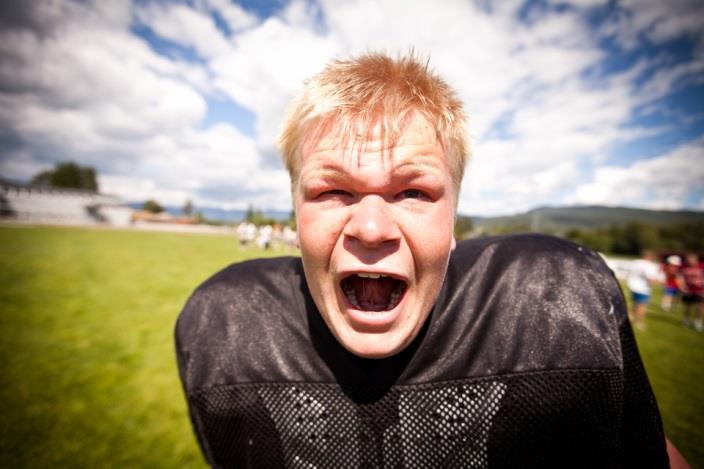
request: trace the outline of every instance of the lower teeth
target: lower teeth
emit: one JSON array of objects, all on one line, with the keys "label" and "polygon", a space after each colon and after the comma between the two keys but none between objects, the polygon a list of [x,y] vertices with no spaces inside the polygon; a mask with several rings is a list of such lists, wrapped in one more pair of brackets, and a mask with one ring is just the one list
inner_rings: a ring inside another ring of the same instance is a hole
[{"label": "lower teeth", "polygon": [[[384,310],[390,310],[394,308],[398,304],[403,292],[399,290],[396,290],[390,294],[389,302]],[[354,289],[350,288],[343,290],[353,307],[361,310],[362,308],[357,299]]]},{"label": "lower teeth", "polygon": [[361,307],[358,302],[356,296],[356,295],[353,289],[349,289],[345,290],[345,293],[350,302],[355,308],[360,309],[361,309]]}]

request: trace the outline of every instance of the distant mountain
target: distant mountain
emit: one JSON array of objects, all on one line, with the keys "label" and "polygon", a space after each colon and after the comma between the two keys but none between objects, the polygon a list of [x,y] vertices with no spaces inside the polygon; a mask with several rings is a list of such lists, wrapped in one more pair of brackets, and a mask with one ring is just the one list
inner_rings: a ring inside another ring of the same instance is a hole
[{"label": "distant mountain", "polygon": [[[222,221],[227,223],[243,221],[246,215],[246,210],[227,210],[209,207],[198,207],[196,206],[194,211],[202,213],[205,219],[210,220]],[[290,211],[270,210],[263,209],[262,211],[265,217],[281,221],[287,221],[290,215]]]},{"label": "distant mountain", "polygon": [[613,225],[621,225],[636,221],[654,225],[662,225],[688,223],[704,222],[704,212],[694,211],[679,211],[653,210],[619,207],[591,206],[574,206],[572,207],[543,207],[531,210],[525,213],[510,216],[490,217],[469,216],[475,229],[491,231],[503,227],[511,227],[533,231],[547,231],[560,232],[575,228],[580,229],[594,229],[607,227]]},{"label": "distant mountain", "polygon": [[[246,210],[241,210],[237,209],[229,210],[211,207],[204,207],[194,206],[194,213],[199,212],[203,215],[206,220],[218,221],[228,223],[234,223],[244,220],[246,214]],[[284,221],[289,219],[290,211],[270,210],[263,210],[264,215],[269,218]],[[175,216],[182,215],[182,207],[164,206],[166,211]],[[126,204],[135,209],[141,209],[144,202],[133,202]]]},{"label": "distant mountain", "polygon": [[[694,211],[679,211],[653,210],[619,207],[591,206],[573,206],[571,207],[542,207],[520,214],[509,216],[487,217],[459,215],[460,218],[469,218],[475,230],[493,231],[502,228],[514,228],[518,230],[560,232],[575,228],[580,229],[593,229],[625,224],[634,221],[657,225],[704,222],[704,212]],[[245,218],[246,210],[225,210],[220,208],[195,206],[194,211],[201,212],[206,219],[228,223],[238,222]],[[283,221],[288,219],[290,212],[278,210],[263,210],[264,216]],[[177,216],[182,214],[182,207],[164,206],[169,213]],[[144,205],[141,201],[127,204],[132,208],[139,209]]]}]

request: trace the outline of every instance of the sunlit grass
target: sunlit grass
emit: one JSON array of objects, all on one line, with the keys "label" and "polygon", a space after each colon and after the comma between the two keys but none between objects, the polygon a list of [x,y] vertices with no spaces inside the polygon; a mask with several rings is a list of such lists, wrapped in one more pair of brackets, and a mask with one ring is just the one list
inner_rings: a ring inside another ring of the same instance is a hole
[{"label": "sunlit grass", "polygon": [[[175,319],[192,289],[215,271],[232,262],[256,256],[292,253],[240,248],[232,237],[82,229],[0,227],[0,419],[0,467],[205,467],[191,429],[175,363],[172,332]],[[695,467],[704,467],[704,451],[700,445],[704,431],[704,335],[681,327],[679,313],[664,313],[653,305],[647,320],[647,330],[636,333],[664,418],[667,433]]]},{"label": "sunlit grass", "polygon": [[637,342],[661,411],[667,436],[687,458],[693,468],[704,468],[704,379],[704,334],[682,326],[682,310],[680,304],[671,312],[665,312],[660,307],[660,292],[658,288],[649,306],[645,330],[635,330]]},{"label": "sunlit grass", "polygon": [[191,430],[175,364],[172,333],[175,319],[192,289],[211,274],[231,262],[254,256],[278,254],[251,249],[241,250],[232,237],[56,228],[0,228],[0,364],[0,405],[2,425],[0,436],[0,467],[200,467],[204,465]]}]

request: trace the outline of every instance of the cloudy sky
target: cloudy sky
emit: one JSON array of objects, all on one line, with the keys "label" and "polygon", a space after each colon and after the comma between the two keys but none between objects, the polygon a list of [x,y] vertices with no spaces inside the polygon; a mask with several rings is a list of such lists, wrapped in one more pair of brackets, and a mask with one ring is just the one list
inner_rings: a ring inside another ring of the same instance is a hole
[{"label": "cloudy sky", "polygon": [[430,65],[457,89],[470,113],[474,152],[464,183],[458,211],[476,215],[510,214],[545,205],[623,205],[639,207],[704,209],[704,2],[679,0],[458,1],[286,0],[259,1],[193,0],[180,2],[99,0],[6,0],[0,3],[0,176],[23,181],[61,161],[71,160],[98,168],[101,190],[134,202],[154,197],[163,204],[180,206],[189,198],[198,206],[291,209],[288,181],[274,143],[283,110],[304,79],[320,70],[328,60],[370,50],[402,52],[412,48],[430,58]]}]

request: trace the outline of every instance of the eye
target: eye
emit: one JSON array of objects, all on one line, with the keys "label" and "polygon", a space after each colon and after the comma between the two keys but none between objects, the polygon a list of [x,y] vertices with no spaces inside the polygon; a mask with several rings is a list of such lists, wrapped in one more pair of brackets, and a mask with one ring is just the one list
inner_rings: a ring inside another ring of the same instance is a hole
[{"label": "eye", "polygon": [[403,199],[423,199],[428,198],[427,194],[420,190],[416,189],[406,189],[398,194],[398,198]]},{"label": "eye", "polygon": [[347,196],[352,195],[348,192],[340,189],[333,189],[324,192],[320,195],[327,196]]},{"label": "eye", "polygon": [[340,189],[328,189],[330,190],[325,190],[319,193],[316,199],[323,200],[346,200],[353,196],[352,194],[344,190]]}]

